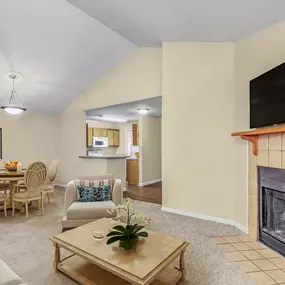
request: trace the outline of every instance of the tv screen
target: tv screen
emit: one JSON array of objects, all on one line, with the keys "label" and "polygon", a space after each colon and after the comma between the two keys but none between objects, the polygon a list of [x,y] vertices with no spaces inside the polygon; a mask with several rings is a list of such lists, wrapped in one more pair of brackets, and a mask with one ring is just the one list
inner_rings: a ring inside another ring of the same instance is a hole
[{"label": "tv screen", "polygon": [[255,128],[259,127],[285,123],[285,62],[275,68],[260,76],[250,81],[250,128]]}]

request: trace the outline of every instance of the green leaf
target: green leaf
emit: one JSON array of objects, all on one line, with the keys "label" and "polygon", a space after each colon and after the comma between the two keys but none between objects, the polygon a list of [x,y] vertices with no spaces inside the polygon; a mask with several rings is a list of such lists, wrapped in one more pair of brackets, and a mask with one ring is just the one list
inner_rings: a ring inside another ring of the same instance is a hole
[{"label": "green leaf", "polygon": [[137,233],[137,236],[146,237],[148,237],[148,233],[144,231],[145,232],[141,232]]},{"label": "green leaf", "polygon": [[133,233],[135,234],[140,231],[140,230],[144,228],[144,226],[137,226],[134,231]]},{"label": "green leaf", "polygon": [[125,239],[121,236],[114,236],[115,237],[111,237],[109,240],[108,238],[107,244],[109,244],[113,243],[117,241],[121,241]]},{"label": "green leaf", "polygon": [[126,228],[121,225],[116,225],[118,226],[113,227],[113,229],[123,233],[126,231]]},{"label": "green leaf", "polygon": [[122,236],[122,232],[114,231],[109,232],[106,236],[108,237],[113,236]]},{"label": "green leaf", "polygon": [[130,236],[131,236],[133,232],[133,229],[134,228],[130,227],[124,232],[123,236],[128,237],[126,238],[130,238]]},{"label": "green leaf", "polygon": [[120,246],[124,248],[126,250],[130,250],[135,244],[137,240],[138,239],[127,239],[122,241],[121,240]]}]

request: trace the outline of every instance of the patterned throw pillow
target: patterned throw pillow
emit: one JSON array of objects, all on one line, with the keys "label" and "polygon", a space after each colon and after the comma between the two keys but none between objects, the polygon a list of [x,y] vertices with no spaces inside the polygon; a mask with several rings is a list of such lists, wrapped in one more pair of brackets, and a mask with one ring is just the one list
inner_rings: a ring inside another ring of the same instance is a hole
[{"label": "patterned throw pillow", "polygon": [[79,195],[79,199],[76,201],[81,202],[93,202],[104,201],[108,201],[111,199],[110,190],[111,189],[110,186],[84,186],[78,185],[77,187]]},{"label": "patterned throw pillow", "polygon": [[113,179],[108,179],[99,181],[85,180],[76,179],[75,183],[77,190],[77,200],[81,199],[80,198],[78,187],[79,186],[92,187],[109,186],[110,186],[110,195],[112,195],[112,188],[114,183]]}]

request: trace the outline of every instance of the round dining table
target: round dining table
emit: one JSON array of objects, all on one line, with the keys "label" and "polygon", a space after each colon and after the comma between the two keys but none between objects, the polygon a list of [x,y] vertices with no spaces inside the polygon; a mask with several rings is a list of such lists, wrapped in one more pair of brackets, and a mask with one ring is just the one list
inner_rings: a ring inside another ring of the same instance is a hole
[{"label": "round dining table", "polygon": [[[9,192],[9,196],[7,200],[7,209],[8,209],[12,208],[12,197],[14,193],[15,189],[14,185],[18,183],[19,181],[23,181],[24,179],[24,171],[7,171],[6,169],[2,168],[0,168],[0,191],[1,191],[1,182],[9,183],[9,189],[6,189],[5,190],[8,190]],[[23,209],[22,205],[17,205],[16,203],[16,209],[18,209],[22,211]],[[4,206],[0,205],[0,210],[4,210]]]}]

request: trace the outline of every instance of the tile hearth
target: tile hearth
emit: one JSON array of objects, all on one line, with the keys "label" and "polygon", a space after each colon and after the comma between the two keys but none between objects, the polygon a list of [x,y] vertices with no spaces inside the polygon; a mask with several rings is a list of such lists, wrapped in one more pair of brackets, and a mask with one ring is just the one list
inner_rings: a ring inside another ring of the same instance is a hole
[{"label": "tile hearth", "polygon": [[224,252],[228,259],[229,259],[239,266],[249,277],[256,285],[275,285],[273,284],[285,285],[285,258],[276,252],[257,241],[256,241],[254,237],[248,236],[226,236],[222,237],[211,237],[212,241]]}]

